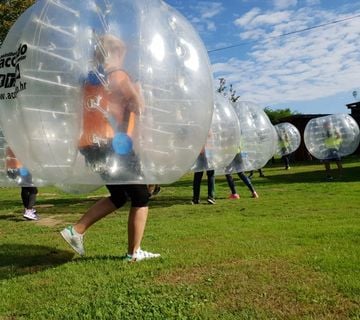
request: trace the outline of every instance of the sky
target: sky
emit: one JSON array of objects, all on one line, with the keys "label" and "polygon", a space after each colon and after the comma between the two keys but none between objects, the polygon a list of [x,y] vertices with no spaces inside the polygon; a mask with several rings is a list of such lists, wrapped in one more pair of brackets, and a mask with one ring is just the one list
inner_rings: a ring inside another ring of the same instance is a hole
[{"label": "sky", "polygon": [[215,82],[222,77],[235,89],[241,100],[251,101],[274,110],[288,108],[292,111],[304,114],[320,114],[351,113],[346,104],[360,100],[360,0],[223,0],[213,1],[167,0],[165,1],[185,16],[197,30],[208,52]]}]

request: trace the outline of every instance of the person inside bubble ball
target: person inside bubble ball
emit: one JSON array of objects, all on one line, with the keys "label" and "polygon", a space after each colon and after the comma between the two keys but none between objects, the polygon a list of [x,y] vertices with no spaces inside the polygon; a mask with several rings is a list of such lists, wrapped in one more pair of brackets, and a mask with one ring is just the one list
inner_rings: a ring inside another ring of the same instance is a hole
[{"label": "person inside bubble ball", "polygon": [[[246,173],[242,172],[237,172],[237,174],[242,181],[243,181],[250,191],[251,193],[252,198],[259,198],[259,197],[253,186],[251,181],[249,177],[244,174]],[[236,190],[235,183],[233,178],[231,174],[226,174],[225,176],[229,187],[231,191],[231,193],[228,198],[231,199],[239,199],[240,197]]]},{"label": "person inside bubble ball", "polygon": [[[255,190],[250,179],[244,172],[240,171],[239,172],[236,168],[243,166],[244,159],[243,156],[246,157],[245,153],[241,153],[241,146],[240,144],[238,152],[235,156],[231,163],[226,167],[225,172],[236,172],[240,179],[243,181],[250,191],[253,198],[259,198],[258,194]],[[239,199],[240,197],[236,190],[234,179],[230,173],[229,173],[225,175],[228,185],[231,191],[231,193],[228,198],[231,199]]]},{"label": "person inside bubble ball", "polygon": [[40,218],[35,208],[34,208],[38,191],[37,187],[33,186],[32,176],[28,170],[24,167],[16,157],[11,148],[7,146],[6,151],[6,170],[8,177],[12,180],[16,180],[17,184],[21,186],[21,194],[20,194],[24,208],[23,217],[28,220],[39,220]]},{"label": "person inside bubble ball", "polygon": [[161,186],[158,184],[149,184],[148,186],[147,184],[149,196],[150,200],[151,199],[158,195],[161,191]]},{"label": "person inside bubble ball", "polygon": [[285,155],[281,156],[285,166],[285,170],[289,170],[290,168],[290,162],[288,153],[290,146],[290,139],[287,133],[288,132],[282,131],[279,136],[279,144],[281,149],[281,153]]},{"label": "person inside bubble ball", "polygon": [[111,34],[96,37],[96,47],[94,51],[94,67],[89,72],[84,84],[83,92],[83,117],[82,132],[79,143],[79,150],[85,157],[87,163],[95,172],[99,172],[105,181],[124,179],[125,180],[138,180],[141,176],[141,170],[139,160],[134,150],[135,128],[136,117],[140,115],[144,108],[144,101],[139,83],[134,83],[123,68],[126,51],[126,47],[123,41]]},{"label": "person inside bubble ball", "polygon": [[[259,177],[265,177],[265,175],[262,169],[263,168],[261,168],[257,170],[259,174]],[[251,170],[249,173],[248,178],[251,179],[252,179],[254,174],[254,170]]]},{"label": "person inside bubble ball", "polygon": [[129,211],[127,228],[128,234],[128,245],[127,252],[123,257],[124,261],[135,262],[160,257],[160,254],[141,250],[141,244],[146,224],[148,213],[149,193],[146,185],[134,184],[132,185],[106,185],[109,192],[110,196],[99,200],[91,207],[87,211],[75,224],[65,227],[60,233],[63,238],[72,248],[76,252],[82,256],[85,255],[84,242],[84,236],[86,231],[95,223],[125,205],[128,199],[132,202]]},{"label": "person inside bubble ball", "polygon": [[342,139],[339,131],[336,127],[332,126],[329,121],[325,121],[323,125],[325,132],[325,136],[324,143],[327,150],[327,157],[323,161],[325,168],[326,176],[327,180],[334,180],[333,176],[331,174],[331,170],[330,163],[335,162],[337,166],[338,170],[338,175],[341,179],[343,170],[342,166],[342,162],[341,157],[339,151],[342,141]]},{"label": "person inside bubble ball", "polygon": [[[132,144],[135,116],[140,114],[144,106],[144,102],[140,93],[140,87],[132,82],[126,72],[122,69],[125,52],[125,45],[121,40],[112,35],[105,35],[99,39],[98,46],[95,53],[98,62],[103,65],[105,76],[97,75],[97,79],[102,82],[102,86],[95,83],[99,88],[95,89],[95,97],[90,94],[85,106],[89,109],[88,119],[84,118],[84,131],[82,137],[81,150],[89,163],[98,167],[102,166],[102,176],[108,181],[110,173],[106,172],[107,168],[111,164],[107,159],[113,156],[113,161],[118,161],[117,166],[122,165],[121,160],[127,161],[128,167],[121,167],[125,174],[130,174],[132,178],[137,177],[139,168]],[[128,218],[128,245],[127,252],[123,258],[127,261],[132,262],[159,257],[160,254],[145,251],[140,248],[148,215],[149,192],[146,184],[106,184],[110,196],[98,200],[76,223],[63,229],[60,233],[66,242],[80,255],[85,255],[84,242],[84,233],[96,222],[118,209],[124,206],[129,198],[131,202]],[[114,179],[129,178],[125,175],[113,175]],[[90,81],[89,86],[95,85]]]},{"label": "person inside bubble ball", "polygon": [[[207,203],[212,205],[216,203],[215,198],[215,170],[206,170],[207,178],[208,194],[207,199]],[[200,171],[198,172],[194,172],[193,183],[193,195],[192,199],[191,204],[200,204],[200,191],[201,183],[204,171]],[[205,146],[201,150],[199,155],[196,161],[196,167],[203,168],[207,168],[209,167],[207,158],[206,153]]]}]

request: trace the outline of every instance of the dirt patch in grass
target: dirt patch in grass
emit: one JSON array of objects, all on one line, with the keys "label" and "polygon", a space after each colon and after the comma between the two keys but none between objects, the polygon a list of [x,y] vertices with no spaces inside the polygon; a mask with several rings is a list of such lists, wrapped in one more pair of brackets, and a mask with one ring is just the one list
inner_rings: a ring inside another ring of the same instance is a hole
[{"label": "dirt patch in grass", "polygon": [[39,204],[34,207],[36,208],[49,208],[54,207],[54,204]]},{"label": "dirt patch in grass", "polygon": [[0,320],[15,320],[18,318],[15,316],[1,316],[0,314]]},{"label": "dirt patch in grass", "polygon": [[37,224],[42,226],[53,227],[60,224],[64,224],[64,220],[60,219],[58,218],[60,217],[47,217],[45,218],[41,218],[38,222],[37,220]]},{"label": "dirt patch in grass", "polygon": [[69,207],[85,206],[93,205],[92,204],[94,203],[95,199],[87,198],[89,199],[84,200],[80,202],[74,203],[69,205]]},{"label": "dirt patch in grass", "polygon": [[97,199],[107,197],[110,195],[108,194],[104,194],[100,195],[95,195],[87,196],[87,199],[92,199],[99,200]]},{"label": "dirt patch in grass", "polygon": [[187,269],[183,269],[167,273],[168,274],[162,274],[162,276],[156,280],[159,281],[157,282],[164,283],[178,285],[188,285],[197,284],[201,282],[204,277],[205,274],[209,274],[210,270],[210,268],[206,267],[199,267],[197,268]]},{"label": "dirt patch in grass", "polygon": [[256,260],[248,261],[228,261],[220,264],[181,269],[162,276],[158,282],[177,285],[181,284],[199,286],[199,291],[209,290],[213,297],[212,305],[220,314],[222,309],[235,316],[240,314],[245,310],[251,310],[256,314],[263,314],[280,319],[296,319],[300,318],[317,319],[349,319],[350,315],[355,313],[358,307],[356,303],[342,295],[331,282],[330,279],[324,279],[322,275],[304,267],[290,263],[284,260],[268,261]]}]

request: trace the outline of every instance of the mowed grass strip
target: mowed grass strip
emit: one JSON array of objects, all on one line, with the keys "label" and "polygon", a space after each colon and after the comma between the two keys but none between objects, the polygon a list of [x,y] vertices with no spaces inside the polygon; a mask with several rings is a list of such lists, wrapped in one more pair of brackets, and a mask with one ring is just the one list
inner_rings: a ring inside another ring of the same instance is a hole
[{"label": "mowed grass strip", "polygon": [[0,197],[0,319],[250,319],[360,319],[360,221],[359,217],[360,199],[360,163],[355,156],[344,162],[344,177],[331,182],[325,181],[323,166],[315,162],[293,164],[288,172],[278,163],[264,168],[265,178],[259,178],[255,171],[253,183],[261,198],[253,199],[243,183],[236,178],[237,188],[241,198],[237,200],[228,200],[229,189],[223,176],[216,177],[216,205],[206,205],[206,176],[201,188],[202,202],[198,205],[191,205],[192,187],[192,175],[188,174],[174,184],[162,187],[162,192],[150,202],[150,214],[143,242],[143,249],[163,254],[160,259],[133,264],[124,263],[120,258],[125,252],[127,238],[126,227],[128,206],[100,221],[87,232],[85,240],[86,257],[82,258],[74,254],[59,235],[59,231],[68,224],[76,221],[98,198],[107,194],[104,187],[90,194],[67,194],[51,187],[39,188],[37,207],[42,219],[37,222],[23,221],[19,188],[3,188]]}]

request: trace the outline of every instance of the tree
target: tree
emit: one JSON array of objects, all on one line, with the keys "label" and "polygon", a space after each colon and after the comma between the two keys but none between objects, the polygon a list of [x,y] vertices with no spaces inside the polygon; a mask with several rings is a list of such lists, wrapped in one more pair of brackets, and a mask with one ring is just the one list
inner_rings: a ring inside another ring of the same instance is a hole
[{"label": "tree", "polygon": [[[298,112],[294,112],[289,109],[290,108],[282,109],[278,109],[274,110],[270,107],[266,107],[264,110],[265,112],[268,116],[272,124],[274,125],[280,122],[280,119],[286,117],[296,114],[298,114]],[[227,91],[226,80],[225,78],[219,78],[219,86],[217,90],[217,92],[218,92],[222,94],[226,97],[228,97],[231,102],[235,102],[241,97],[238,95],[236,95],[236,89],[235,91],[230,83],[230,85],[228,90]]]},{"label": "tree", "polygon": [[273,110],[272,108],[268,107],[267,106],[264,110],[265,112],[268,116],[270,120],[273,125],[278,123],[281,122],[280,119],[286,117],[296,114],[298,114],[298,112],[293,112],[288,108],[283,109],[279,109]]},{"label": "tree", "polygon": [[21,14],[35,2],[35,0],[6,0],[1,2],[0,3],[0,47],[3,42],[8,32],[11,27]]},{"label": "tree", "polygon": [[241,97],[238,95],[236,95],[236,90],[234,90],[232,85],[231,83],[228,91],[227,93],[226,79],[224,78],[219,78],[219,87],[217,90],[218,92],[222,94],[226,97],[229,97],[229,99],[231,102],[235,102]]}]

